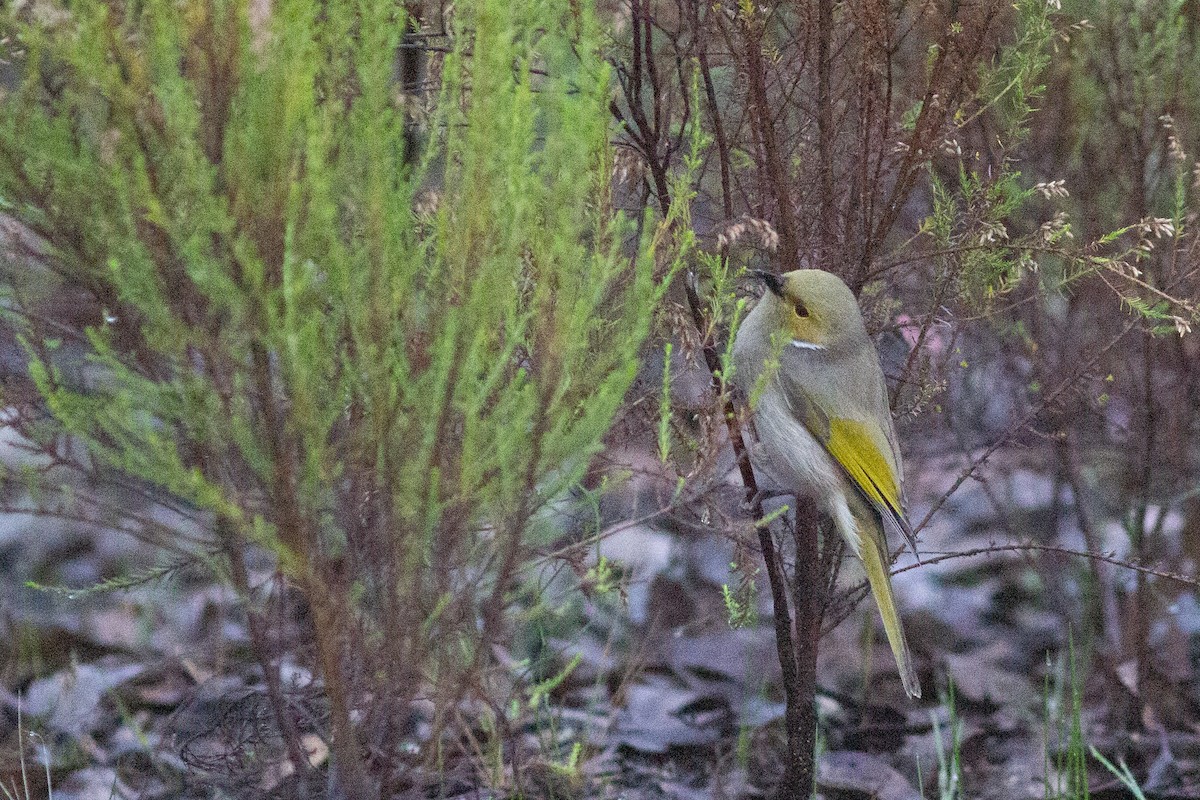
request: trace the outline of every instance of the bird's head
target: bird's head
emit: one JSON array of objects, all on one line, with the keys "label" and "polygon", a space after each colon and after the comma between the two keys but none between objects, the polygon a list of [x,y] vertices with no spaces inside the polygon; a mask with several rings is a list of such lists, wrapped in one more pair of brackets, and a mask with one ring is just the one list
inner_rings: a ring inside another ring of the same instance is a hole
[{"label": "bird's head", "polygon": [[754,275],[765,283],[768,290],[761,302],[771,304],[776,328],[790,338],[792,345],[798,348],[818,351],[836,349],[866,340],[866,331],[858,304],[848,286],[834,274],[823,270],[807,269],[792,271],[781,275],[763,271],[754,271]]}]

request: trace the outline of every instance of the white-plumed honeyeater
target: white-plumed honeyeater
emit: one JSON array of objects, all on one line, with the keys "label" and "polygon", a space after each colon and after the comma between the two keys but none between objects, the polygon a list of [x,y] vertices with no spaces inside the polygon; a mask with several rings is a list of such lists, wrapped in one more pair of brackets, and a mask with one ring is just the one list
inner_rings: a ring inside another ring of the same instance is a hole
[{"label": "white-plumed honeyeater", "polygon": [[889,572],[888,532],[904,536],[915,545],[904,511],[901,462],[878,355],[869,337],[856,299],[841,278],[821,270],[799,270],[780,275],[756,272],[769,289],[740,326],[733,350],[735,384],[753,403],[752,413],[757,440],[751,451],[753,464],[783,491],[812,499],[832,520],[839,534],[862,562],[907,694],[919,698],[921,691],[893,595]]}]

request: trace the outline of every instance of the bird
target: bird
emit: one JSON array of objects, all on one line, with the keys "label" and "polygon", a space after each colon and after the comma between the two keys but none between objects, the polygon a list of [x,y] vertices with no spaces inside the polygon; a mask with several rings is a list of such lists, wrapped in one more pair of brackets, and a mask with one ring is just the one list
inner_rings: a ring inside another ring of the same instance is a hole
[{"label": "bird", "polygon": [[751,418],[757,441],[750,446],[751,463],[784,493],[811,499],[830,519],[852,553],[862,561],[907,696],[919,699],[921,689],[894,597],[889,570],[888,533],[904,536],[916,554],[916,541],[905,511],[902,464],[880,361],[853,293],[839,277],[821,269],[802,269],[780,274],[754,270],[767,291],[739,326],[732,351],[733,385],[751,403]]}]

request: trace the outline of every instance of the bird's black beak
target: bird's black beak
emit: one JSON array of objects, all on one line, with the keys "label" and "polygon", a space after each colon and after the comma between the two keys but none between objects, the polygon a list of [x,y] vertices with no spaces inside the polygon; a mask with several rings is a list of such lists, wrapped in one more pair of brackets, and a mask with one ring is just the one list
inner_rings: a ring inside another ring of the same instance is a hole
[{"label": "bird's black beak", "polygon": [[783,282],[780,276],[771,272],[760,270],[750,270],[751,274],[762,281],[771,292],[778,297],[783,297]]}]

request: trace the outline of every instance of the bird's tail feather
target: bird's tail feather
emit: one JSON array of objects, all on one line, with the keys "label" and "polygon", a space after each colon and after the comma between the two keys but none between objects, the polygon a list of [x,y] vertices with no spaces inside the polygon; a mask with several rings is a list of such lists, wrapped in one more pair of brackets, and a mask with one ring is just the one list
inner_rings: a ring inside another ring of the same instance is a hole
[{"label": "bird's tail feather", "polygon": [[870,523],[859,520],[859,554],[864,565],[870,587],[882,617],[886,634],[897,664],[903,686],[909,697],[920,698],[921,688],[913,666],[912,659],[899,615],[896,608],[891,586],[886,546],[882,539],[882,532],[877,533],[871,529]]}]

